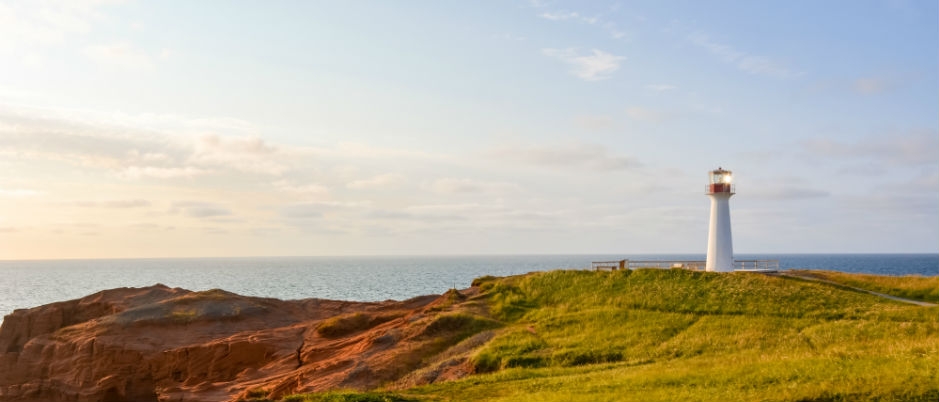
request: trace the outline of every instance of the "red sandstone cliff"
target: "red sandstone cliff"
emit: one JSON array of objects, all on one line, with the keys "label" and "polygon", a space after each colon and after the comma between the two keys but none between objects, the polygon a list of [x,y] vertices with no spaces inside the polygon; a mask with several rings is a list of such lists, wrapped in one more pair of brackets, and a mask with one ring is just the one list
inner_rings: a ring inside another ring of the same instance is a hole
[{"label": "red sandstone cliff", "polygon": [[451,378],[466,374],[459,361],[450,361],[438,368],[413,371],[433,361],[432,357],[464,338],[495,324],[485,318],[485,305],[466,297],[476,295],[475,289],[401,301],[369,303],[312,299],[288,301],[242,296],[219,290],[196,292],[159,285],[146,288],[126,288],[104,291],[79,299],[18,311],[5,317],[0,332],[0,401],[227,401],[259,392],[273,398],[299,392],[320,391],[335,388],[369,389],[390,381],[429,382],[441,376]]}]

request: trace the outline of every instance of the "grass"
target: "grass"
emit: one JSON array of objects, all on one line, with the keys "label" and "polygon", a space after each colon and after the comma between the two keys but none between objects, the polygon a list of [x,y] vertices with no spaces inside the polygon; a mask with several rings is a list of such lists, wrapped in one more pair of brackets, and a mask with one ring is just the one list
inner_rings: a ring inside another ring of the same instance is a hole
[{"label": "grass", "polygon": [[[500,321],[497,336],[473,349],[470,360],[478,373],[459,380],[397,390],[395,395],[414,400],[453,401],[593,401],[597,400],[654,401],[766,400],[776,401],[939,401],[939,307],[913,306],[823,283],[749,273],[724,274],[675,270],[603,271],[553,271],[506,278],[483,277],[475,281],[490,309],[490,316]],[[847,274],[825,278],[842,283],[876,283],[888,290],[917,289],[918,285]],[[445,327],[470,325],[474,317],[462,314]]]},{"label": "grass", "polygon": [[324,337],[333,338],[344,336],[370,328],[380,324],[400,317],[402,314],[369,314],[358,312],[330,318],[321,323],[316,329],[317,334]]},{"label": "grass", "polygon": [[331,391],[323,393],[299,395],[292,395],[283,399],[284,402],[407,402],[418,401],[415,399],[407,398],[397,394],[384,392],[366,392],[344,391]]},{"label": "grass", "polygon": [[864,274],[851,274],[833,271],[799,270],[795,273],[835,282],[849,286],[909,299],[935,303],[939,303],[939,276],[926,277],[917,275],[895,276],[887,276]]}]

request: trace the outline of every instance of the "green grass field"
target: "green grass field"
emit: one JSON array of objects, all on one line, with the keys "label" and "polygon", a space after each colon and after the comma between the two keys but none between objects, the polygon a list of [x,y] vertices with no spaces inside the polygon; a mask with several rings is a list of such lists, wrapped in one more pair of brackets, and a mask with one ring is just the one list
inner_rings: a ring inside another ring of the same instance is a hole
[{"label": "green grass field", "polygon": [[[475,282],[483,291],[479,297],[490,305],[490,318],[503,322],[493,338],[471,350],[469,361],[477,373],[456,381],[371,393],[337,393],[290,396],[298,401],[609,401],[939,401],[939,307],[914,306],[824,283],[750,273],[719,274],[676,270],[603,271],[553,271],[506,278],[480,278]],[[902,281],[871,279],[866,276],[843,274],[826,276],[826,279],[889,294],[931,286],[937,278],[912,277]]]},{"label": "green grass field", "polygon": [[939,303],[939,276],[927,277],[914,275],[902,276],[887,276],[864,274],[851,274],[833,271],[801,270],[794,272],[799,274],[840,283],[848,286],[860,288],[895,296],[933,303]]}]

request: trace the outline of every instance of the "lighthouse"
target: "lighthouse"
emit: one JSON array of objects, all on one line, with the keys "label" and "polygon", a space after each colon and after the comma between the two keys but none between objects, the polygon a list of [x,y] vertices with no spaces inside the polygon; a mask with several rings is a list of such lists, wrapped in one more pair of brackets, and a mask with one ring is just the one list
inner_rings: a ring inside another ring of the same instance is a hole
[{"label": "lighthouse", "polygon": [[709,182],[705,190],[711,201],[706,271],[713,272],[732,272],[734,268],[734,263],[729,206],[729,198],[736,193],[732,181],[732,172],[719,168],[709,173]]}]

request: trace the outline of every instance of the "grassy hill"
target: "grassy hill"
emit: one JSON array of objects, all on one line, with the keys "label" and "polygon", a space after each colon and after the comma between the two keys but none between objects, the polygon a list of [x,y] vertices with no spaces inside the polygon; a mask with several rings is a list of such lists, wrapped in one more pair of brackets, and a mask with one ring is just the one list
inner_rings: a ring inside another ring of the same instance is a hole
[{"label": "grassy hill", "polygon": [[[469,339],[449,353],[450,357],[462,355],[474,373],[459,380],[416,386],[389,383],[388,390],[362,393],[338,392],[290,396],[291,401],[590,401],[607,400],[630,401],[744,401],[939,401],[939,307],[923,307],[900,303],[828,283],[749,273],[718,274],[677,270],[640,270],[607,272],[553,271],[504,278],[484,277],[474,282],[483,292],[466,303],[486,303],[491,318],[501,322],[502,327]],[[828,275],[826,279],[856,287],[874,286],[885,294],[927,288],[936,278],[906,277],[902,280],[874,280],[868,276]],[[930,290],[918,293],[931,301]],[[427,356],[428,365],[441,359]]]}]

